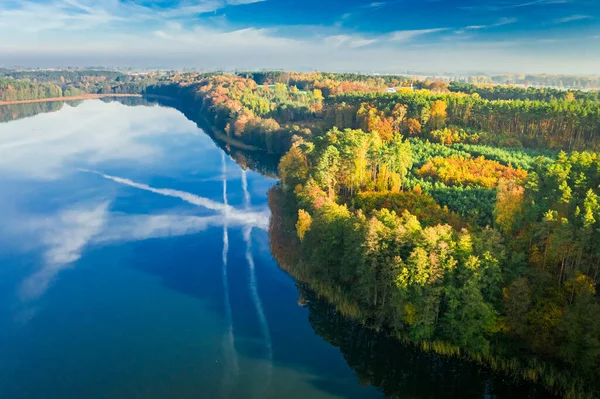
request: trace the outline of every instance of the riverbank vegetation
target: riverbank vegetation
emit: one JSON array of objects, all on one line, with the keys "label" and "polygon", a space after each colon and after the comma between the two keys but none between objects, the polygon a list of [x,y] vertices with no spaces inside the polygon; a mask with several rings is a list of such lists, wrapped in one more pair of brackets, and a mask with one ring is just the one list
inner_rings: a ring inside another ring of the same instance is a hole
[{"label": "riverbank vegetation", "polygon": [[0,70],[0,102],[7,102],[78,96],[86,94],[143,94],[148,86],[157,84],[161,78],[159,74],[135,75],[125,74],[113,71],[92,70],[70,71],[22,71]]}]

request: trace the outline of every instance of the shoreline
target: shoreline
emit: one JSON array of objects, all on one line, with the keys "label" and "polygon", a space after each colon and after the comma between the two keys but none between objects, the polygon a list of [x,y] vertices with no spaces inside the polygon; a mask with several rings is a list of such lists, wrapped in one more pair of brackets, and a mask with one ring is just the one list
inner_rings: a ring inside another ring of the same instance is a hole
[{"label": "shoreline", "polygon": [[[12,105],[34,103],[48,102],[67,101],[85,100],[92,99],[99,99],[109,97],[144,97],[143,95],[139,94],[85,94],[83,95],[75,96],[55,97],[38,99],[28,100],[6,101],[0,101],[0,105]],[[152,96],[145,96],[150,97]]]}]

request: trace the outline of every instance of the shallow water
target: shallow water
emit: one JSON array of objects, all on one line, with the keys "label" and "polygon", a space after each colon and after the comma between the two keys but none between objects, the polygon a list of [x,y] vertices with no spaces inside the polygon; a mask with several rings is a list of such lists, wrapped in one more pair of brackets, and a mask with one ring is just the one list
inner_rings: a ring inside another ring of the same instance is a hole
[{"label": "shallow water", "polygon": [[[35,111],[15,106],[3,113],[9,121],[0,124],[0,399],[45,398],[377,398],[385,396],[377,387],[399,386],[385,393],[421,397],[455,396],[440,383],[474,381],[473,386],[460,389],[470,397],[490,397],[490,377],[463,363],[458,376],[456,362],[445,362],[407,350],[412,360],[386,366],[380,354],[364,351],[364,340],[349,339],[358,332],[357,327],[331,319],[331,309],[314,300],[306,308],[298,305],[298,291],[292,278],[279,269],[269,251],[267,191],[276,181],[243,169],[177,109],[137,101],[138,106],[96,100]],[[391,370],[394,381],[382,381]],[[512,387],[510,380],[496,385]],[[430,371],[434,386],[428,386]]]}]

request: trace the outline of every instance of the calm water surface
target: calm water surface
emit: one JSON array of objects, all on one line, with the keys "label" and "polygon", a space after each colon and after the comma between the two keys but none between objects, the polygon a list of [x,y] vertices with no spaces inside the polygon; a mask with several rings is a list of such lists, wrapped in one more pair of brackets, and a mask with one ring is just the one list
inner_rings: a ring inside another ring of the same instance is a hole
[{"label": "calm water surface", "polygon": [[[204,132],[175,109],[153,105],[128,106],[121,103],[95,100],[31,111],[32,104],[2,109],[0,128],[0,399],[132,398],[379,398],[385,395],[371,384],[404,397],[453,397],[458,385],[470,397],[493,397],[490,377],[469,366],[445,362],[410,351],[383,348],[381,340],[339,318],[331,308],[315,300],[304,307],[298,305],[298,290],[293,280],[278,268],[269,251],[267,191],[276,181],[239,167]],[[383,359],[393,353],[392,363]]]}]

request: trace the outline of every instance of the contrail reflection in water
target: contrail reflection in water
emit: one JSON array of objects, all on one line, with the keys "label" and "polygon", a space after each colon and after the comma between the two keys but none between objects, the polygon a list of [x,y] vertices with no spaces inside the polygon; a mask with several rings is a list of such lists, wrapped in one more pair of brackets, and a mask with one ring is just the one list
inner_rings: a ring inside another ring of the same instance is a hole
[{"label": "contrail reflection in water", "polygon": [[221,153],[223,192],[223,202],[225,206],[225,220],[223,226],[222,272],[222,283],[224,291],[224,299],[227,328],[227,333],[224,339],[223,344],[225,356],[227,362],[222,381],[223,397],[228,397],[231,388],[239,372],[239,367],[237,353],[235,349],[235,340],[233,328],[232,312],[229,293],[228,272],[228,253],[229,247],[228,224],[227,172],[225,153]]},{"label": "contrail reflection in water", "polygon": [[[265,315],[264,310],[258,291],[254,260],[252,250],[252,226],[244,226],[243,234],[246,245],[246,259],[249,267],[250,275],[250,289],[252,300],[256,309],[259,319],[260,326],[265,342],[267,353],[268,368],[267,373],[267,380],[265,387],[270,384],[273,364],[273,353],[271,336],[267,320]],[[251,198],[248,189],[246,170],[242,170],[242,186],[244,193],[244,207],[247,211],[251,206]]]}]

